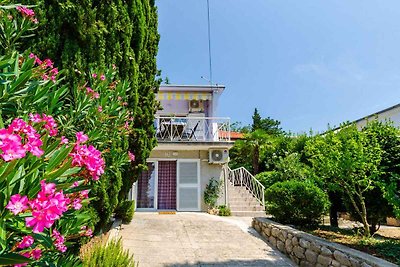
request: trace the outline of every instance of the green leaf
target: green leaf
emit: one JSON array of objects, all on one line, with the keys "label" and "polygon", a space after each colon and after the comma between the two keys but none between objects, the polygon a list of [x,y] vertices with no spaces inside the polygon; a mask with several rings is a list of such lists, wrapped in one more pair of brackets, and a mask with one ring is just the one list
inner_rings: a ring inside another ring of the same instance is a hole
[{"label": "green leaf", "polygon": [[16,253],[8,253],[0,255],[0,265],[8,265],[19,264],[28,262],[32,262],[32,260]]},{"label": "green leaf", "polygon": [[54,153],[54,155],[52,156],[46,169],[46,173],[50,172],[59,165],[67,158],[68,154],[72,151],[73,147],[71,146],[67,148],[66,147],[62,148]]}]

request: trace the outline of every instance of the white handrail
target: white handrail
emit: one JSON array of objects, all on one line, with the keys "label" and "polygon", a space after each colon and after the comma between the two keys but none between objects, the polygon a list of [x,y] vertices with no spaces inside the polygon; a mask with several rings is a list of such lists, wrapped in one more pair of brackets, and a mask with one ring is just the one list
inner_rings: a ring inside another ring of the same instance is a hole
[{"label": "white handrail", "polygon": [[229,182],[233,185],[239,186],[244,186],[258,201],[265,209],[265,198],[264,194],[265,188],[246,168],[242,167],[237,168],[232,170],[229,166],[225,165],[224,168],[227,171],[224,173],[228,173],[227,177]]}]

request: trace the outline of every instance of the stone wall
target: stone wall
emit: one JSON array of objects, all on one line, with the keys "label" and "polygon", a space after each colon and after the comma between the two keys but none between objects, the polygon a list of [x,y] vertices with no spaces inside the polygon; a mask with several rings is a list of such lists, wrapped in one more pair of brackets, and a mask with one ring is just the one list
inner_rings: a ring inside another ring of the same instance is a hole
[{"label": "stone wall", "polygon": [[283,253],[287,255],[299,266],[334,267],[372,267],[383,266],[391,267],[396,265],[381,259],[377,258],[365,253],[355,250],[339,244],[333,243],[321,238],[317,237],[311,235],[287,226],[279,224],[265,218],[254,218],[252,224],[256,231],[266,238],[271,245]]}]

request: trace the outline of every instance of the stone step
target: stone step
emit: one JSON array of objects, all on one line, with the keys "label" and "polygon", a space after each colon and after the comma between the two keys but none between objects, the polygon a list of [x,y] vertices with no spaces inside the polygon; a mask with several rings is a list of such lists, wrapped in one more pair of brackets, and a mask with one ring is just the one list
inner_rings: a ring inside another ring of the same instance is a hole
[{"label": "stone step", "polygon": [[232,205],[236,206],[239,205],[244,205],[248,206],[246,205],[254,206],[258,206],[261,204],[257,201],[253,200],[234,200],[236,201],[229,200],[229,204]]},{"label": "stone step", "polygon": [[263,211],[231,211],[231,215],[233,216],[244,217],[265,217],[267,216],[265,212]]},{"label": "stone step", "polygon": [[264,210],[263,207],[259,206],[258,207],[256,206],[232,206],[230,205],[231,212],[232,211],[262,211]]}]

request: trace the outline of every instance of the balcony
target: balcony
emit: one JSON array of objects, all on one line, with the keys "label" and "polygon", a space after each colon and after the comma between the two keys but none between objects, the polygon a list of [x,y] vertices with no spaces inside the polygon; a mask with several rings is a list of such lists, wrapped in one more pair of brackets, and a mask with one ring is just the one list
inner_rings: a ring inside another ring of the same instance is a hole
[{"label": "balcony", "polygon": [[168,142],[187,142],[194,143],[196,142],[200,143],[205,142],[230,142],[230,118],[214,117],[199,117],[191,116],[185,117],[163,116],[156,116],[155,123],[156,131],[156,135],[159,143]]}]

